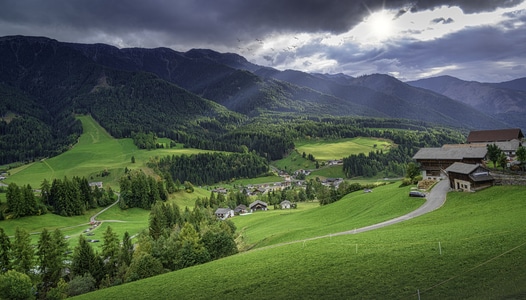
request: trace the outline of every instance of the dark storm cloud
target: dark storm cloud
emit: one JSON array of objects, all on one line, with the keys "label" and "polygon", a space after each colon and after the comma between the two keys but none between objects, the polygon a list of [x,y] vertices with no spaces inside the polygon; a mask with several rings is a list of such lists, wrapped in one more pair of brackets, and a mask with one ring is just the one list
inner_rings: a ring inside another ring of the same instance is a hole
[{"label": "dark storm cloud", "polygon": [[[364,49],[360,45],[342,40],[339,46],[329,46],[322,43],[321,35],[312,35],[310,40],[294,47],[296,42],[274,46],[271,52],[255,52],[264,48],[264,43],[281,34],[293,35],[304,33],[340,34],[347,32],[362,21],[373,12],[386,8],[396,11],[395,19],[411,11],[420,11],[443,6],[458,6],[466,13],[493,11],[500,7],[514,7],[525,0],[366,0],[360,1],[338,0],[113,0],[0,0],[0,35],[39,35],[70,42],[114,44],[119,47],[168,47],[183,51],[196,47],[210,48],[220,51],[236,52],[271,66],[284,66],[298,62],[307,68],[317,66],[316,57],[337,61],[337,71],[357,75],[374,71],[381,73],[394,72],[425,72],[427,68],[435,68],[450,64],[482,68],[482,61],[500,60],[506,57],[517,64],[508,68],[522,77],[526,64],[522,49],[526,49],[526,31],[516,28],[518,20],[526,21],[526,12],[516,11],[506,15],[511,20],[501,22],[500,28],[471,28],[431,41],[406,40],[395,44],[385,44],[373,49]],[[454,21],[446,16],[439,16],[433,22],[445,24]],[[424,33],[425,29],[407,28],[402,32],[416,34]]]},{"label": "dark storm cloud", "polygon": [[151,43],[158,43],[152,46],[180,44],[231,45],[243,40],[262,38],[271,33],[282,32],[323,32],[342,33],[361,22],[369,13],[383,7],[397,9],[403,14],[408,9],[425,9],[443,5],[459,5],[465,12],[472,12],[493,10],[498,7],[515,5],[523,0],[507,0],[503,1],[487,0],[478,1],[464,0],[423,0],[419,1],[403,0],[368,0],[358,1],[336,0],[274,0],[258,1],[236,0],[183,0],[177,1],[155,0],[148,1],[140,0],[92,0],[86,1],[64,0],[50,0],[46,1],[34,0],[5,0],[0,2],[0,31],[0,35],[17,34],[12,30],[19,30],[20,34],[39,35],[55,33],[52,38],[72,40],[89,40],[91,35],[118,37],[126,44],[143,43],[135,46],[146,46]]},{"label": "dark storm cloud", "polygon": [[410,40],[394,45],[386,45],[387,49],[377,50],[371,53],[365,53],[358,59],[350,59],[344,55],[331,57],[338,60],[341,65],[365,64],[374,65],[379,73],[385,73],[399,71],[407,76],[411,71],[413,74],[424,73],[428,70],[453,66],[453,71],[449,68],[447,73],[464,79],[492,82],[509,80],[514,78],[523,77],[526,61],[524,54],[526,47],[526,32],[521,28],[511,29],[501,29],[489,27],[473,28],[448,35],[439,40],[425,41],[418,41]]}]

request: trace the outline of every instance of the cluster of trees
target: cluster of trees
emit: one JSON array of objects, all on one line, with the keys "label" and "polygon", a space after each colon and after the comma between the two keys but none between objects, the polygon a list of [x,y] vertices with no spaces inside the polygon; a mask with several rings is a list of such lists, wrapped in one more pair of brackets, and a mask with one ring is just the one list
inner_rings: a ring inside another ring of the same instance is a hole
[{"label": "cluster of trees", "polygon": [[107,206],[115,201],[115,195],[111,188],[105,189],[94,188],[90,187],[87,178],[74,176],[71,180],[67,177],[63,179],[54,179],[51,184],[45,179],[41,185],[41,201],[51,212],[64,216],[83,215],[87,209],[92,209],[101,206]]},{"label": "cluster of trees", "polygon": [[247,147],[249,151],[254,151],[259,155],[269,160],[277,160],[282,158],[295,147],[291,138],[288,138],[288,135],[280,134],[282,130],[277,131],[272,131],[262,126],[261,128],[252,130],[240,130],[226,135],[220,138],[226,143],[237,145],[243,145]]},{"label": "cluster of trees", "polygon": [[[508,159],[505,153],[495,144],[487,144],[487,151],[488,149],[487,155],[488,159],[492,162],[495,168],[499,165],[503,169],[507,168]],[[516,152],[516,158],[521,163],[521,167],[525,165],[526,159],[526,148],[520,145]]]},{"label": "cluster of trees", "polygon": [[241,204],[248,206],[251,201],[249,197],[246,189],[238,190],[240,189],[231,189],[226,195],[222,193],[217,193],[211,192],[210,197],[200,197],[196,199],[195,203],[195,207],[199,207],[207,209],[209,208],[213,210],[219,207],[229,207],[233,209],[237,206]]},{"label": "cluster of trees", "polygon": [[156,180],[153,176],[148,176],[141,170],[130,170],[119,180],[120,188],[120,200],[119,205],[121,209],[137,207],[149,210],[152,206],[152,205],[158,201],[166,201],[168,198],[168,193],[162,180]]},{"label": "cluster of trees", "polygon": [[364,189],[372,189],[379,185],[375,184],[367,184],[353,183],[351,184],[345,181],[343,181],[336,187],[332,185],[325,185],[317,178],[315,179],[309,179],[306,183],[306,193],[307,199],[317,199],[321,205],[326,205],[335,202],[339,200],[346,195],[353,192]]},{"label": "cluster of trees", "polygon": [[343,159],[343,171],[347,177],[363,176],[368,177],[374,176],[381,172],[386,176],[403,176],[407,163],[411,162],[412,158],[419,148],[426,147],[434,147],[451,143],[460,143],[461,136],[450,130],[437,128],[439,129],[430,129],[423,131],[409,131],[377,130],[375,135],[376,137],[387,138],[392,140],[398,145],[385,154],[382,150],[372,151],[368,154],[354,154]]},{"label": "cluster of trees", "polygon": [[57,229],[51,232],[43,228],[35,248],[31,243],[31,239],[29,233],[23,229],[17,228],[12,243],[2,227],[0,227],[0,299],[31,299],[35,297],[42,299],[62,299],[91,291],[99,287],[106,287],[124,282],[135,275],[127,272],[134,261],[133,252],[133,246],[130,235],[126,232],[122,240],[118,239],[117,235],[109,225],[103,235],[102,251],[99,253],[94,251],[89,242],[81,235],[75,248],[71,251],[68,241],[61,231]]},{"label": "cluster of trees", "polygon": [[157,160],[151,160],[148,165],[161,174],[167,174],[180,182],[188,181],[198,185],[208,185],[219,182],[231,180],[235,178],[253,178],[268,172],[269,169],[267,160],[252,152],[234,153],[230,154],[220,153],[204,153],[178,156],[174,155],[161,158]]},{"label": "cluster of trees", "polygon": [[214,207],[197,206],[191,211],[187,208],[182,212],[175,203],[156,202],[150,213],[148,235],[143,234],[139,239],[138,250],[151,249],[146,255],[150,255],[162,265],[162,269],[173,271],[228,256],[238,252],[237,246],[235,242],[235,236],[236,226],[229,220],[219,220],[214,214]]},{"label": "cluster of trees", "polygon": [[359,176],[372,177],[382,172],[387,176],[391,175],[400,176],[404,174],[405,166],[407,163],[411,161],[414,154],[414,150],[410,149],[403,145],[400,145],[392,149],[388,152],[384,154],[382,150],[372,151],[367,155],[362,153],[351,155],[343,159],[343,171],[348,178]]},{"label": "cluster of trees", "polygon": [[26,216],[39,215],[51,212],[64,216],[83,215],[86,209],[92,209],[101,206],[107,206],[115,201],[115,195],[111,188],[105,189],[91,188],[86,178],[75,177],[71,180],[66,177],[62,180],[55,178],[51,184],[46,179],[42,182],[39,196],[35,195],[33,188],[29,185],[19,187],[16,183],[10,183],[7,188],[6,195],[6,209],[0,212],[0,220],[6,218],[18,218]]},{"label": "cluster of trees", "polygon": [[132,138],[135,145],[140,149],[145,149],[149,150],[159,148],[160,146],[157,142],[157,136],[152,132],[147,133],[141,132],[137,132],[139,133],[132,132]]},{"label": "cluster of trees", "polygon": [[45,207],[40,203],[38,203],[33,190],[30,185],[20,187],[15,183],[10,183],[7,188],[6,195],[6,199],[7,207],[5,211],[0,211],[0,220],[6,218],[7,215],[9,219],[10,218],[18,218],[27,216],[38,215],[45,213],[46,211]]}]

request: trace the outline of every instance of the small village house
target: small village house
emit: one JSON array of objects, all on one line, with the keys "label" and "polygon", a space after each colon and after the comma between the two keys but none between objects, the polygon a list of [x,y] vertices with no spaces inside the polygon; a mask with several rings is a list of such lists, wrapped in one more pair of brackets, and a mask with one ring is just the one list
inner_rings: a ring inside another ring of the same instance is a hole
[{"label": "small village house", "polygon": [[246,205],[241,204],[239,205],[234,209],[234,213],[236,214],[240,214],[247,213],[248,211],[247,207],[246,206]]},{"label": "small village house", "polygon": [[259,211],[257,210],[264,211],[268,210],[268,205],[267,203],[260,200],[257,200],[253,202],[249,205],[249,208],[250,212]]},{"label": "small village house", "polygon": [[290,209],[292,204],[289,200],[285,200],[281,202],[280,205],[281,209]]},{"label": "small village house", "polygon": [[215,212],[216,217],[222,220],[224,220],[226,219],[234,216],[234,210],[233,210],[229,208],[218,208]]},{"label": "small village house", "polygon": [[103,187],[103,182],[90,182],[89,185],[91,188],[95,188],[102,189]]},{"label": "small village house", "polygon": [[455,163],[448,167],[446,171],[448,175],[450,183],[450,187],[455,190],[470,191],[474,191],[482,189],[494,185],[494,178],[490,175],[489,170],[484,167],[480,165],[472,164],[467,164],[459,162],[455,162]]}]

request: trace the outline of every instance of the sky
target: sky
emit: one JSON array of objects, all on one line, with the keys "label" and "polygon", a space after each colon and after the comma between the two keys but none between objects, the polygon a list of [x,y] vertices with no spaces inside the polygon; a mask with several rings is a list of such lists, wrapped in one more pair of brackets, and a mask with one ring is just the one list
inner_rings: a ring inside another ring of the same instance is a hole
[{"label": "sky", "polygon": [[342,73],[352,76],[358,76],[376,73],[388,74],[404,81],[447,75],[470,81],[489,82],[500,82],[526,77],[526,4],[524,0],[254,0],[0,0],[0,36],[16,35],[43,36],[66,42],[110,44],[120,48],[135,47],[149,48],[166,47],[185,52],[193,48],[205,48],[217,51],[238,53],[251,62],[281,70],[289,69],[320,73]]}]

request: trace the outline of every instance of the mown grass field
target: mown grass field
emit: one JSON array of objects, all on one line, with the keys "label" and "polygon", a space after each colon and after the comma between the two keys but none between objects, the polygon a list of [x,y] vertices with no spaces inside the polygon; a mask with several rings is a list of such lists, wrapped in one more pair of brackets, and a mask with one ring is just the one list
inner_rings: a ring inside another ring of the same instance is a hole
[{"label": "mown grass field", "polygon": [[[440,209],[426,215],[384,228],[354,235],[336,236],[303,242],[302,240],[282,246],[260,248],[202,265],[83,295],[78,299],[208,299],[213,298],[246,299],[418,299],[418,292],[422,299],[524,299],[526,295],[526,230],[524,224],[525,205],[523,197],[526,187],[499,186],[475,193],[449,193],[447,203]],[[310,214],[310,221],[320,227],[332,222],[328,212],[330,206],[351,206],[355,199],[351,196],[324,208],[294,214]],[[268,234],[281,234],[291,230],[290,225],[268,229]],[[265,226],[281,220],[284,216],[277,214],[266,219]],[[370,213],[376,212],[374,205],[369,208]],[[369,213],[364,207],[364,220]],[[371,195],[381,192],[376,189]]]},{"label": "mown grass field", "polygon": [[[367,154],[371,151],[380,150],[387,152],[393,144],[392,142],[384,139],[380,139],[364,137],[356,137],[358,138],[331,140],[305,140],[295,141],[295,150],[291,152],[288,156],[280,160],[274,161],[271,163],[278,168],[289,172],[293,172],[301,169],[314,170],[316,166],[315,162],[309,160],[303,157],[303,153],[307,155],[311,153],[321,166],[325,161],[332,160],[337,160],[355,154],[363,153]],[[341,166],[321,168],[315,171],[311,177],[337,177],[335,178],[345,177]]]},{"label": "mown grass field", "polygon": [[307,155],[311,154],[319,161],[342,159],[352,154],[367,153],[371,151],[380,150],[387,152],[392,144],[392,142],[384,139],[380,139],[365,137],[359,137],[355,138],[351,138],[325,141],[321,140],[306,140],[296,141],[295,144],[296,149],[301,155],[304,151]]},{"label": "mown grass field", "polygon": [[[232,219],[243,236],[246,244],[252,247],[260,247],[288,241],[308,238],[314,236],[329,234],[361,227],[391,219],[414,210],[424,203],[423,199],[408,198],[409,187],[399,188],[396,183],[375,188],[372,193],[365,193],[358,191],[347,195],[333,204],[319,207],[309,210],[296,209],[286,210],[273,210],[265,212],[258,212]],[[317,202],[298,203],[298,208],[320,206]]]},{"label": "mown grass field", "polygon": [[[118,191],[118,180],[124,173],[125,168],[134,169],[146,169],[146,163],[152,157],[159,156],[188,154],[208,152],[204,150],[192,149],[184,149],[180,147],[149,150],[139,150],[130,138],[120,139],[114,139],[90,116],[78,116],[83,126],[83,133],[80,137],[78,143],[69,150],[58,156],[29,164],[10,170],[10,175],[5,183],[15,182],[20,185],[28,184],[37,189],[44,179],[51,181],[55,178],[62,178],[66,176],[70,178],[74,176],[85,177],[90,181],[100,181]],[[101,173],[106,170],[110,173],[102,178]],[[135,163],[131,163],[131,157],[135,157]],[[160,141],[169,144],[168,140],[164,139]]]}]

